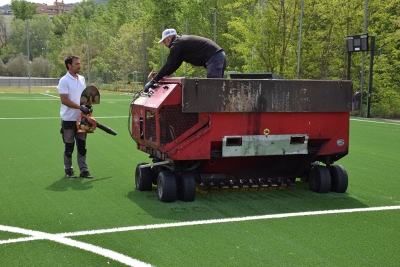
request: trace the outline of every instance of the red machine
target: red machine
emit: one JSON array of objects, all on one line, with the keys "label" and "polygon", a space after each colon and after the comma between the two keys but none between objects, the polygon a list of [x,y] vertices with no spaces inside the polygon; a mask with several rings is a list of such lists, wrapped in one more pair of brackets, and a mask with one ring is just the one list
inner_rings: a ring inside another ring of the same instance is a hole
[{"label": "red machine", "polygon": [[136,188],[141,191],[152,191],[152,184],[157,185],[158,199],[164,202],[172,202],[176,200],[191,201],[195,200],[196,192],[250,190],[260,190],[292,187],[297,177],[309,182],[310,190],[321,193],[326,193],[330,191],[343,192],[347,190],[348,180],[347,173],[343,167],[333,163],[348,154],[349,138],[349,113],[351,109],[352,93],[352,81],[293,80],[277,79],[200,79],[164,78],[147,93],[141,92],[131,104],[132,126],[131,136],[137,144],[138,149],[150,155],[152,162],[137,164],[135,178]]}]

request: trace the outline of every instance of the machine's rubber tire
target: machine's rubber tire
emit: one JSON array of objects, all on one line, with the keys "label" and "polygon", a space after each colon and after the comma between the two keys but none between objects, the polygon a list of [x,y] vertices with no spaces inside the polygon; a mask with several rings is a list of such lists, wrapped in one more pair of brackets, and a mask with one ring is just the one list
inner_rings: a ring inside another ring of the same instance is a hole
[{"label": "machine's rubber tire", "polygon": [[178,188],[177,193],[178,199],[179,199],[185,202],[190,202],[195,200],[196,194],[196,183],[194,174],[191,172],[183,172],[179,180]]},{"label": "machine's rubber tire", "polygon": [[344,167],[340,165],[332,165],[330,168],[331,181],[331,185],[330,190],[334,192],[341,193],[342,193],[346,192],[348,185],[348,175]]},{"label": "machine's rubber tire", "polygon": [[322,166],[315,166],[311,168],[309,176],[309,186],[312,191],[320,193],[327,193],[330,191],[331,183],[331,176],[329,171],[326,167]]},{"label": "machine's rubber tire", "polygon": [[163,169],[162,166],[153,166],[152,169],[152,183],[155,185],[157,185],[157,181],[158,175]]},{"label": "machine's rubber tire", "polygon": [[301,181],[304,182],[309,182],[309,174],[312,167],[319,166],[319,162],[317,161],[313,161],[315,162],[310,163],[309,169],[308,167],[307,170],[304,171],[302,177],[300,177]]},{"label": "machine's rubber tire", "polygon": [[135,181],[136,189],[138,189],[140,191],[151,191],[152,189],[152,171],[151,167],[144,168],[140,168],[141,165],[144,165],[149,163],[142,162],[137,165],[135,175]]},{"label": "machine's rubber tire", "polygon": [[157,187],[158,199],[163,202],[175,202],[177,198],[177,192],[176,179],[174,173],[170,171],[164,171],[160,172],[157,178]]}]

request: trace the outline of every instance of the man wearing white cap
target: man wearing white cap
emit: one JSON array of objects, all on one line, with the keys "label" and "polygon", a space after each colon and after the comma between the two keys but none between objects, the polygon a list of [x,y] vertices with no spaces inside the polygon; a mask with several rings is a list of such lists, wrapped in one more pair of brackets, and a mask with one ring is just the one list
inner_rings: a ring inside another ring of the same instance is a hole
[{"label": "man wearing white cap", "polygon": [[161,40],[157,43],[164,45],[170,49],[170,53],[165,64],[164,65],[152,80],[145,85],[144,90],[146,93],[154,84],[165,76],[169,76],[179,68],[184,61],[195,66],[204,66],[207,70],[207,78],[223,78],[225,67],[226,69],[226,56],[222,48],[213,41],[203,37],[191,35],[178,36],[175,29],[167,29],[163,31]]}]

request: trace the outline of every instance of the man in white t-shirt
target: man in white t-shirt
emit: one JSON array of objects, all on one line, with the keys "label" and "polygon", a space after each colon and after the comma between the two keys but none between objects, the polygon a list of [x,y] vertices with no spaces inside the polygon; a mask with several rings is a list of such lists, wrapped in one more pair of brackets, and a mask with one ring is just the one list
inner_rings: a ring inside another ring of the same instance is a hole
[{"label": "man in white t-shirt", "polygon": [[88,114],[89,112],[88,107],[80,105],[81,94],[86,87],[85,78],[78,74],[80,70],[80,59],[76,56],[70,56],[65,59],[65,65],[68,71],[60,80],[57,88],[60,96],[61,104],[60,114],[61,118],[61,132],[64,144],[64,169],[67,178],[76,178],[72,165],[72,156],[75,144],[76,141],[77,153],[77,160],[80,171],[80,177],[87,178],[93,178],[89,172],[86,162],[86,133],[77,132],[76,122],[82,112]]}]

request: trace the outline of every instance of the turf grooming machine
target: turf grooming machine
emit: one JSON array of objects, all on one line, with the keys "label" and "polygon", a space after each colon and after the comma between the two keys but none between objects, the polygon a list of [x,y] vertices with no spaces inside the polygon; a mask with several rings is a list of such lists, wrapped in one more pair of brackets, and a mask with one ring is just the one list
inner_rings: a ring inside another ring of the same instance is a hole
[{"label": "turf grooming machine", "polygon": [[153,161],[140,163],[136,167],[135,178],[136,188],[140,191],[152,191],[152,184],[157,185],[158,199],[164,202],[173,202],[177,199],[184,201],[194,201],[196,193],[255,190],[281,189],[293,187],[296,177],[309,184],[310,190],[321,193],[332,191],[342,193],[347,190],[348,178],[346,169],[333,163],[348,154],[349,138],[349,119],[352,103],[352,82],[344,80],[335,81],[270,79],[249,79],[245,77],[238,79],[203,79],[165,78],[158,82],[148,93],[140,92],[131,103],[129,123],[132,127],[130,134],[136,143],[138,149],[148,154]]}]

